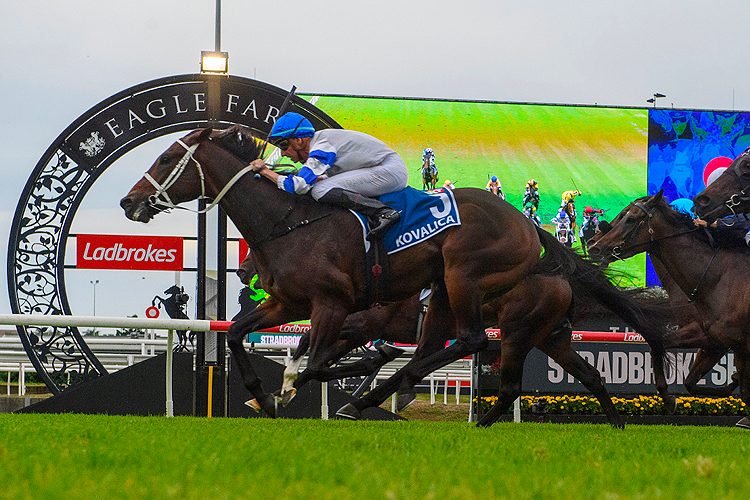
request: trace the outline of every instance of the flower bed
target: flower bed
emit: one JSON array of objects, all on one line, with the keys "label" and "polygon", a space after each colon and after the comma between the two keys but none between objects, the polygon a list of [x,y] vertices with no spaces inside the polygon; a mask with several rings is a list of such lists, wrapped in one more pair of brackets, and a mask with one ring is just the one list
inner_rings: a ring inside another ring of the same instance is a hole
[{"label": "flower bed", "polygon": [[[591,415],[602,414],[601,406],[596,398],[588,396],[521,396],[521,413],[532,413],[532,405],[546,402],[546,412],[552,414]],[[750,415],[750,408],[739,399],[734,397],[722,398],[677,397],[675,415],[704,415],[709,416],[732,415]],[[663,415],[667,414],[661,399],[657,396],[639,396],[631,399],[612,397],[613,402],[618,411],[623,414],[640,415]],[[481,397],[479,413],[486,413],[497,400],[497,396]]]}]

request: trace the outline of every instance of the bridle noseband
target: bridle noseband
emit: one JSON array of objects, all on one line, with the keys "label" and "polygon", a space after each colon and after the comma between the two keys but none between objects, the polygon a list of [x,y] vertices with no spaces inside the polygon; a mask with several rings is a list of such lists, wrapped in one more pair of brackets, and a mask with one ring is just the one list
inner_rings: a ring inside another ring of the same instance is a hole
[{"label": "bridle noseband", "polygon": [[646,218],[641,220],[638,224],[629,230],[623,237],[622,244],[613,247],[611,253],[612,257],[617,260],[622,260],[621,255],[623,251],[622,247],[636,234],[646,222],[648,225],[648,231],[650,235],[650,241],[648,242],[636,244],[626,249],[629,250],[636,248],[642,245],[649,245],[655,241],[653,234],[654,234],[653,228],[651,226],[651,220],[653,217],[654,211],[649,211],[644,205],[639,202],[633,202],[632,204],[643,211],[647,216]]},{"label": "bridle noseband", "polygon": [[185,148],[186,152],[183,156],[177,163],[161,185],[147,172],[143,175],[155,188],[156,192],[148,198],[149,205],[157,210],[174,209],[174,208],[191,211],[197,213],[206,213],[216,206],[231,187],[244,175],[254,168],[249,165],[237,172],[224,187],[214,199],[212,203],[203,210],[193,210],[175,204],[168,195],[167,191],[179,178],[185,170],[188,164],[191,160],[195,163],[201,183],[201,194],[199,199],[206,199],[205,186],[205,176],[201,165],[194,156],[197,149],[201,143],[199,142],[191,146],[187,146],[180,138],[176,142]]}]

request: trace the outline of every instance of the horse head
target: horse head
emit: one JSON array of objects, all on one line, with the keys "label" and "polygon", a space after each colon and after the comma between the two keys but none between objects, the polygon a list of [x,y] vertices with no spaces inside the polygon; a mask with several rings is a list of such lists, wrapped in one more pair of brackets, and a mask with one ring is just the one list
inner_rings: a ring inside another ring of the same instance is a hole
[{"label": "horse head", "polygon": [[733,161],[723,173],[705,189],[693,198],[696,214],[709,223],[719,218],[740,213],[746,213],[750,211],[750,197],[747,193],[750,189],[750,153],[747,149],[743,154]]},{"label": "horse head", "polygon": [[622,260],[647,250],[654,240],[654,232],[658,224],[657,217],[661,208],[668,207],[663,197],[663,192],[659,191],[656,195],[637,199],[624,208],[607,226],[606,230],[595,235],[589,240],[588,253],[592,260],[602,263],[608,263],[618,260]]},{"label": "horse head", "polygon": [[[199,198],[214,198],[214,204],[224,195],[228,180],[216,177],[217,169],[213,168],[209,173],[199,160],[205,149],[212,149],[205,154],[214,159],[221,150],[227,155],[233,156],[245,165],[260,156],[262,142],[246,130],[238,126],[234,126],[224,131],[215,131],[211,128],[200,129],[192,132],[177,141],[161,154],[144,176],[119,203],[128,218],[135,221],[147,223],[158,213],[167,209],[176,208],[179,204]],[[226,161],[216,158],[216,163],[227,165]]]}]

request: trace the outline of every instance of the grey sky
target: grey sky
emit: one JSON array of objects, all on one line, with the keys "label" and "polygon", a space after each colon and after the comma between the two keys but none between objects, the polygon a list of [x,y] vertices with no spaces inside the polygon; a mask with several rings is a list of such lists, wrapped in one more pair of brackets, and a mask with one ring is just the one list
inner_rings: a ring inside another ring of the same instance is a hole
[{"label": "grey sky", "polygon": [[[223,0],[222,49],[230,53],[230,73],[305,92],[640,106],[656,91],[668,95],[658,104],[684,108],[750,110],[750,69],[746,63],[745,42],[734,26],[750,17],[748,1],[534,1],[382,1]],[[38,159],[61,132],[79,116],[104,99],[133,85],[165,76],[197,72],[200,51],[214,49],[214,0],[88,1],[0,0],[0,142],[2,182],[0,186],[0,230],[4,236],[0,253],[5,258],[8,232],[19,194]],[[76,216],[74,231],[109,232],[133,231],[172,235],[195,230],[193,220],[181,215],[163,216],[147,228],[125,220],[116,203],[167,144],[155,141],[138,148],[111,167],[99,181]],[[95,273],[77,270],[65,275],[74,314],[92,314],[92,280],[101,279],[97,289],[97,315],[142,315],[152,296],[164,290],[175,278],[167,273]],[[7,298],[0,301],[0,312],[11,312]],[[183,284],[192,296],[190,282],[183,276]]]}]

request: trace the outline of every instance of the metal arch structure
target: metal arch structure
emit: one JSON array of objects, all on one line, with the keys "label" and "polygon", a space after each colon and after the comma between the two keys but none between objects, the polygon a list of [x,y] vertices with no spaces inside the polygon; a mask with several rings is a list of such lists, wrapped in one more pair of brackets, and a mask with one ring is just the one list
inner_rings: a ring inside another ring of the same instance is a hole
[{"label": "metal arch structure", "polygon": [[[143,143],[167,134],[209,126],[222,128],[236,124],[244,125],[265,136],[270,130],[288,92],[265,83],[236,76],[189,74],[162,78],[137,85],[110,97],[88,110],[60,134],[37,163],[22,192],[15,213],[9,237],[7,271],[10,303],[13,314],[72,315],[65,286],[64,267],[67,237],[76,212],[84,197],[98,177],[116,160]],[[86,343],[77,327],[16,326],[31,363],[52,393],[58,394],[71,385],[104,375],[108,372]],[[341,127],[334,120],[311,104],[293,95],[287,108],[307,116],[316,129]]]}]

